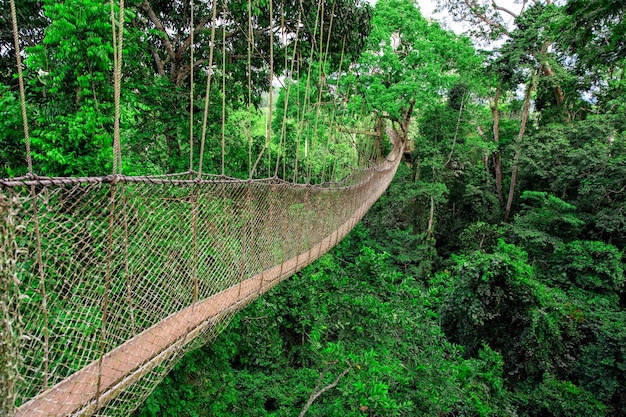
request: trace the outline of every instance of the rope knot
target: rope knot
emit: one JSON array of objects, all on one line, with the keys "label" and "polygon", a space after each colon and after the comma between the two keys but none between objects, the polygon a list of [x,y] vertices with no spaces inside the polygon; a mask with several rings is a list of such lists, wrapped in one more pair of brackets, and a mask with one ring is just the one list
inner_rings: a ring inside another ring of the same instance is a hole
[{"label": "rope knot", "polygon": [[111,174],[105,177],[104,176],[103,182],[114,184],[116,184],[121,180],[121,176],[117,174]]}]

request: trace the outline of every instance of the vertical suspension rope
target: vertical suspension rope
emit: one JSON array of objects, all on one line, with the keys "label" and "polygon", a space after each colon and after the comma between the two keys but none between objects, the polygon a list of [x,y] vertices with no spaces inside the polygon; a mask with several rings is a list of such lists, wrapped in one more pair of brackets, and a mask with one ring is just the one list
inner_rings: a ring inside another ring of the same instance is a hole
[{"label": "vertical suspension rope", "polygon": [[269,83],[269,113],[267,126],[266,141],[268,149],[268,176],[270,175],[271,169],[271,141],[272,129],[273,107],[273,88],[274,68],[273,33],[274,28],[273,23],[273,0],[269,0],[269,17],[270,25],[269,32],[270,60]]},{"label": "vertical suspension rope", "polygon": [[[280,136],[281,143],[285,142],[285,147],[284,151],[286,152],[286,125],[288,105],[292,83],[288,83],[286,91],[284,95],[284,100],[283,117]],[[298,19],[294,41],[292,60],[289,72],[289,77],[293,78],[294,64],[295,64],[298,41],[298,37],[301,23],[302,7],[302,0],[299,0],[299,8]],[[286,158],[283,158],[283,178],[286,179],[285,166]],[[284,12],[283,10],[281,22],[282,29],[284,32]],[[287,60],[288,54],[285,52],[285,69],[287,66]],[[277,177],[278,167],[278,156],[276,165],[277,163],[275,174]],[[281,3],[284,11],[284,1]]]},{"label": "vertical suspension rope", "polygon": [[129,261],[129,244],[128,221],[127,199],[126,192],[126,186],[122,183],[121,187],[122,201],[123,226],[124,238],[124,271],[127,294],[127,300],[131,323],[131,333],[134,337],[137,333],[137,329],[134,309],[132,285],[130,274]]},{"label": "vertical suspension rope", "polygon": [[114,91],[115,113],[114,120],[113,155],[113,175],[122,174],[122,161],[121,152],[120,129],[120,106],[121,84],[121,68],[123,52],[123,39],[124,17],[124,0],[119,0],[119,20],[118,18],[119,27],[116,34],[115,24],[114,7],[113,0],[111,0],[111,12],[113,39],[114,63]]},{"label": "vertical suspension rope", "polygon": [[203,166],[203,157],[206,138],[207,123],[208,115],[209,99],[212,75],[213,57],[215,37],[216,16],[217,10],[217,0],[213,0],[212,13],[212,20],[211,39],[208,70],[205,97],[201,143],[199,159],[199,163],[198,178],[201,178]]},{"label": "vertical suspension rope", "polygon": [[[123,52],[124,0],[119,0],[119,13],[117,39],[116,43],[115,17],[113,0],[111,0],[111,11],[113,40],[114,64],[114,93],[115,109],[114,132],[113,155],[113,175],[122,175],[122,169],[121,150],[120,137],[120,101],[121,79],[121,67]],[[111,284],[111,276],[113,245],[113,230],[115,223],[116,193],[116,184],[111,184],[111,191],[109,203],[109,228],[107,238],[107,264],[105,276],[104,291],[104,296],[101,308],[102,316],[100,354],[98,369],[96,392],[96,408],[98,408],[101,394],[102,364],[103,358],[106,352],[107,327],[109,296],[109,292]]]},{"label": "vertical suspension rope", "polygon": [[[335,7],[336,3],[333,2],[327,40],[326,48],[320,59],[322,60],[320,72],[320,85],[318,97],[318,112],[321,105],[322,81],[322,74],[324,73],[326,65],[328,60],[330,40],[332,32],[333,23]],[[322,165],[322,172],[320,181],[323,183],[326,169],[326,165],[327,157],[329,153],[329,147],[332,125],[332,121],[330,121],[328,129],[328,134],[326,147],[326,151],[324,155],[324,162]],[[317,120],[314,132],[315,131],[314,135],[318,134],[317,133]],[[323,40],[323,35],[319,37]],[[341,67],[341,61],[340,64]]]},{"label": "vertical suspension rope", "polygon": [[96,389],[96,410],[100,407],[99,401],[102,393],[101,389],[103,361],[107,348],[107,334],[109,298],[109,292],[111,287],[111,283],[113,250],[113,231],[115,224],[115,214],[116,192],[117,183],[111,184],[111,192],[109,200],[109,226],[107,234],[107,242],[106,253],[107,265],[105,273],[104,294],[101,309],[102,316],[100,348],[100,356],[98,362],[98,369]]},{"label": "vertical suspension rope", "polygon": [[[250,246],[248,234],[248,228],[251,226],[250,219],[247,215],[243,220],[241,240],[241,256],[238,280],[237,300],[241,300],[241,293],[246,271],[246,259],[248,258],[249,246]],[[252,206],[251,181],[248,181],[246,188],[245,204],[246,212],[250,212]]]},{"label": "vertical suspension rope", "polygon": [[[302,135],[306,110],[310,96],[309,96],[312,61],[315,45],[312,45],[309,56],[309,65],[307,75],[307,80],[305,90],[304,104],[299,125],[300,127],[298,135],[298,144]],[[322,0],[318,0],[316,16],[316,19],[314,27],[313,42],[315,42],[315,38],[317,35],[317,31],[319,20],[323,18],[323,14],[319,12],[323,7]],[[304,157],[307,158],[308,144],[305,137],[305,153]],[[297,178],[297,167],[298,159],[296,156],[296,169],[294,174],[294,178]],[[311,182],[310,181],[310,177],[307,173],[307,183]],[[298,149],[299,151],[299,144]]]},{"label": "vertical suspension rope", "polygon": [[11,17],[12,21],[14,42],[15,48],[18,77],[23,125],[25,139],[26,153],[26,159],[28,168],[28,172],[32,177],[33,173],[32,158],[31,154],[30,143],[29,129],[27,117],[25,94],[22,69],[21,54],[19,39],[15,1],[14,0],[10,0]]},{"label": "vertical suspension rope", "polygon": [[[225,88],[226,72],[226,29],[224,24],[222,31],[222,93],[221,136],[221,175],[225,177],[225,120],[226,114],[225,110],[226,102],[225,96],[226,96]],[[224,1],[223,8],[223,20],[226,21],[226,1]]]},{"label": "vertical suspension rope", "polygon": [[251,51],[254,38],[252,23],[252,12],[251,1],[248,1],[248,32],[249,32],[247,48],[247,54],[248,90],[248,120],[246,126],[246,132],[248,140],[248,157],[249,179],[252,179],[253,174],[252,157],[252,137],[250,131],[252,120],[251,109],[252,105],[251,98]]},{"label": "vertical suspension rope", "polygon": [[[325,63],[323,48],[324,32],[323,34],[324,26],[324,17],[325,3],[322,3],[320,23],[319,48],[318,83],[318,91],[317,100],[315,106],[316,111],[315,116],[315,120],[312,140],[316,140],[316,146],[319,146],[319,142],[316,138],[318,133],[319,120],[321,109],[322,85]],[[328,36],[328,42],[329,44],[331,32],[334,14],[335,3],[333,2],[330,21],[330,26]],[[309,179],[312,173],[312,158],[309,159],[307,169]],[[314,146],[312,142],[310,146]]]},{"label": "vertical suspension rope", "polygon": [[[284,60],[283,71],[286,71],[288,66],[288,55],[286,46],[285,35],[285,19],[284,4],[284,0],[281,3],[281,13],[280,11],[281,19],[281,37],[282,43],[285,47]],[[283,160],[283,168],[282,177],[284,180],[286,173],[286,136],[284,130],[281,125],[281,130],[279,142],[279,149],[284,153]],[[287,89],[287,93],[284,94],[285,98],[285,102],[287,102],[289,93],[290,84]],[[278,167],[278,163],[279,161],[277,156],[277,166],[276,171],[274,176],[277,177]],[[283,116],[283,126],[285,126],[285,121]],[[299,23],[296,31],[296,33],[299,28]],[[280,156],[280,151],[276,154]],[[297,38],[297,32],[295,38]],[[288,74],[290,76],[292,75]]]},{"label": "vertical suspension rope", "polygon": [[[198,185],[194,184],[192,188],[192,239],[193,269],[192,273],[193,285],[193,305],[197,304],[199,287],[198,278],[198,255],[197,232],[198,213],[199,209],[198,202]],[[195,30],[194,25],[194,1],[190,0],[190,38],[191,42],[190,65],[190,173],[193,173],[193,150],[194,100],[194,34]]]},{"label": "vertical suspension rope", "polygon": [[[293,173],[293,178],[292,182],[297,183],[298,170],[298,166],[300,150],[300,141],[301,137],[300,132],[296,135],[296,150],[294,166]],[[296,96],[296,100],[298,104],[297,111],[296,115],[298,120],[300,120],[300,113],[302,110],[300,105],[300,90],[299,88],[295,91],[297,92]],[[299,81],[300,75],[300,63],[298,63],[297,70],[297,78]]]},{"label": "vertical suspension rope", "polygon": [[[336,110],[337,105],[333,107],[329,120],[328,118],[328,125],[327,134],[328,134],[326,150],[324,157],[324,162],[322,166],[322,170],[321,181],[323,184],[324,180],[326,171],[328,154],[329,156],[330,152],[330,141],[333,136],[333,125],[335,120]],[[332,32],[333,21],[335,4],[333,4],[333,11],[331,15],[331,19],[325,54],[324,63],[324,68],[326,65],[328,60],[329,54],[330,37]],[[344,57],[345,45],[345,36],[344,34],[342,45],[342,49],[340,57],[340,61],[338,70],[337,83],[337,93],[339,90],[341,71]],[[332,181],[332,175],[329,181]]]},{"label": "vertical suspension rope", "polygon": [[194,140],[193,142],[194,131],[193,127],[194,123],[194,34],[195,30],[194,25],[194,4],[193,0],[190,0],[190,70],[190,154],[189,159],[190,157],[189,170],[191,174],[193,171],[193,150]]}]

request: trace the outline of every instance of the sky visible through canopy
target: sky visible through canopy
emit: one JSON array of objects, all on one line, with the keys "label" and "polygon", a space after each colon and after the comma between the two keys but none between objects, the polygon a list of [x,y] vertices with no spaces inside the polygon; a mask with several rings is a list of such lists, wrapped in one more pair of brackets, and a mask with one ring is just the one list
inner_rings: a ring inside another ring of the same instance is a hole
[{"label": "sky visible through canopy", "polygon": [[[462,23],[454,22],[448,12],[444,10],[442,13],[434,13],[438,2],[429,0],[416,0],[419,6],[423,16],[432,18],[438,21],[442,22],[443,26],[452,30],[459,35],[468,29]],[[517,4],[512,0],[496,0],[497,5],[508,9],[516,13],[520,12],[521,4]],[[504,13],[505,22],[509,23],[513,18],[505,14]],[[375,5],[375,0],[371,2]]]}]

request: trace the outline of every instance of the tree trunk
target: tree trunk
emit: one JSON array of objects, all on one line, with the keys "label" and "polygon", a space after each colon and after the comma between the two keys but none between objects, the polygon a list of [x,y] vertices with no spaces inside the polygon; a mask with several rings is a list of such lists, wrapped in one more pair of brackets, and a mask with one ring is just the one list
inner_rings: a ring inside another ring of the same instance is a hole
[{"label": "tree trunk", "polygon": [[486,182],[487,189],[489,189],[491,185],[490,178],[489,159],[487,150],[485,150],[484,153],[483,161],[485,170]]},{"label": "tree trunk", "polygon": [[[499,148],[497,148],[493,156],[494,167],[496,187],[497,195],[501,205],[504,205],[504,201],[502,189],[502,177],[501,160],[501,156]],[[494,119],[493,131],[494,137],[494,142],[496,143],[496,147],[499,147],[499,100],[501,92],[501,83],[499,83],[497,88],[496,93],[494,100],[494,104],[492,108],[492,112]]]},{"label": "tree trunk", "polygon": [[404,115],[401,125],[402,135],[402,139],[404,143],[407,143],[408,139],[408,133],[411,120],[415,104],[415,101],[411,101],[408,109]]},{"label": "tree trunk", "polygon": [[434,210],[435,206],[434,201],[434,197],[430,196],[430,202],[429,219],[427,229],[427,233],[430,237],[432,235],[434,220]]},{"label": "tree trunk", "polygon": [[521,151],[521,146],[526,125],[530,106],[530,96],[533,85],[533,76],[532,76],[528,83],[526,89],[523,107],[522,119],[517,141],[512,170],[511,180],[505,214],[504,219],[505,223],[509,221],[511,212],[516,183],[516,179]]},{"label": "tree trunk", "polygon": [[[553,90],[557,106],[561,108],[565,101],[565,94],[561,86],[557,84],[553,88]],[[550,77],[554,77],[555,73],[547,62],[542,67],[543,74]]]}]

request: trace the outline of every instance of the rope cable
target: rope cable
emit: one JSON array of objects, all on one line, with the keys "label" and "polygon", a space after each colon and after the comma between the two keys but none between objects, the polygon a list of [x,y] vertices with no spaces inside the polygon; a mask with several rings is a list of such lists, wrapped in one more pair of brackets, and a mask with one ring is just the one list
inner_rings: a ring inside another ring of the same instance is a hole
[{"label": "rope cable", "polygon": [[193,161],[194,131],[193,127],[194,123],[194,48],[194,4],[193,0],[190,0],[190,71],[190,142],[189,171],[193,173]]},{"label": "rope cable", "polygon": [[274,38],[273,13],[273,0],[269,0],[269,17],[270,27],[269,32],[270,60],[269,83],[269,112],[266,136],[266,141],[268,148],[268,177],[271,171],[271,145],[273,109],[273,89],[274,67],[274,59],[273,42]]},{"label": "rope cable", "polygon": [[[315,120],[313,134],[311,137],[310,144],[311,152],[314,153],[313,148],[314,146],[313,141],[315,141],[315,146],[317,146],[317,142],[316,138],[320,111],[322,86],[323,64],[323,39],[325,2],[321,2],[321,9],[319,23],[320,23],[319,46],[318,82],[318,89],[317,100],[315,104]],[[313,158],[308,158],[307,162],[307,183],[309,182],[312,175],[312,168]]]},{"label": "rope cable", "polygon": [[117,36],[117,44],[115,41],[116,36],[113,1],[111,0],[112,8],[112,21],[114,60],[114,97],[115,107],[113,149],[113,175],[122,175],[122,160],[121,151],[120,128],[120,107],[121,85],[121,68],[123,53],[123,38],[124,16],[124,0],[119,0],[119,26]]},{"label": "rope cable", "polygon": [[[225,174],[225,121],[226,115],[225,111],[226,105],[226,98],[225,100],[226,92],[225,84],[226,76],[226,39],[225,35],[226,31],[225,22],[222,29],[222,101],[221,124],[221,175],[224,176]],[[223,4],[223,20],[226,21],[226,1]]]},{"label": "rope cable", "polygon": [[[192,189],[192,223],[191,227],[192,237],[193,272],[192,270],[193,280],[193,306],[198,302],[198,252],[197,229],[199,205],[198,204],[198,191],[195,185]],[[194,34],[195,30],[194,25],[194,1],[190,0],[190,89],[190,173],[193,173],[193,151],[194,99],[194,69]]]},{"label": "rope cable", "polygon": [[[288,64],[288,58],[287,43],[285,37],[286,30],[285,27],[285,8],[284,0],[281,3],[281,39],[285,49],[284,56],[284,63],[283,70],[287,72]],[[283,126],[285,126],[285,117],[283,117],[283,121],[281,128],[280,140],[280,144],[283,154],[282,177],[283,179],[286,178],[286,137]],[[292,76],[289,72],[286,76]],[[277,177],[277,173],[275,173],[275,177]],[[285,97],[285,101],[288,99]],[[298,26],[297,30],[300,28]],[[297,39],[297,33],[296,36]]]},{"label": "rope cable", "polygon": [[206,87],[204,108],[202,132],[199,163],[198,178],[201,178],[203,166],[203,157],[206,138],[207,125],[209,102],[210,91],[212,75],[213,57],[215,37],[215,32],[217,8],[217,0],[213,0],[212,13],[212,21],[211,36],[208,71]]},{"label": "rope cable", "polygon": [[[297,177],[300,148],[301,141],[300,132],[296,136],[296,154],[295,156],[293,181],[291,182],[297,183]],[[300,105],[300,88],[298,87],[296,91],[296,100],[298,104],[296,116],[299,121],[301,117],[300,113],[302,110]],[[300,62],[298,62],[297,69],[297,75],[296,79],[299,80],[300,78]]]},{"label": "rope cable", "polygon": [[[281,142],[285,142],[285,153],[286,151],[286,125],[288,105],[291,90],[292,82],[288,82],[286,88],[286,93],[284,93],[284,101],[283,118],[281,128]],[[293,77],[294,66],[296,59],[296,55],[298,43],[298,37],[301,25],[302,7],[302,0],[299,0],[299,8],[297,25],[293,49],[292,60],[289,72],[289,77]],[[283,178],[286,178],[285,169],[286,156],[283,159]],[[282,29],[284,32],[284,10],[283,9],[281,23]],[[286,51],[285,56],[285,69],[287,66],[288,53]],[[276,169],[275,176],[277,175],[278,166]],[[284,9],[284,1],[281,4]],[[278,158],[277,160],[277,166],[278,164]]]},{"label": "rope cable", "polygon": [[[312,63],[313,53],[315,48],[318,24],[319,21],[322,17],[320,10],[322,7],[322,0],[318,0],[316,15],[316,20],[314,26],[314,30],[311,48],[309,56],[308,65],[307,80],[305,90],[304,104],[301,116],[299,127],[298,140],[299,140],[303,133],[304,119],[308,105],[309,99],[310,83]],[[304,157],[307,158],[308,156],[308,142],[305,137],[305,153]],[[307,172],[307,183],[309,183],[310,177]],[[297,168],[294,176],[297,177]],[[296,162],[296,168],[297,166],[297,160]]]},{"label": "rope cable", "polygon": [[247,39],[248,43],[247,44],[247,70],[248,92],[248,120],[246,126],[246,132],[248,140],[248,159],[249,179],[252,179],[253,174],[252,159],[252,137],[250,131],[252,120],[251,107],[252,109],[251,88],[251,52],[252,48],[251,45],[254,41],[254,37],[252,23],[252,12],[251,1],[248,1],[248,27],[249,35]]},{"label": "rope cable", "polygon": [[[32,206],[33,208],[34,228],[36,240],[36,254],[37,266],[43,323],[43,356],[42,360],[43,368],[43,387],[47,388],[49,379],[50,369],[49,348],[50,344],[48,310],[47,306],[48,300],[42,254],[42,238],[40,230],[39,213],[35,185],[30,185],[30,196],[33,202]],[[29,178],[34,176],[33,170],[29,131],[26,107],[25,93],[22,68],[20,44],[15,1],[10,0],[11,17],[13,30],[20,97],[21,110],[24,132],[26,152],[26,156]]]},{"label": "rope cable", "polygon": [[[342,48],[340,58],[339,66],[337,74],[336,97],[339,97],[339,91],[344,57],[346,38],[345,33],[342,40]],[[338,128],[336,121],[337,105],[334,105],[330,119],[329,128],[329,136],[332,129],[333,125],[335,126],[335,132]],[[335,177],[335,173],[337,160],[336,156],[333,160],[333,166],[331,174],[330,181],[333,181]],[[336,135],[332,135],[335,140],[332,142],[336,145],[337,141],[336,140]],[[326,158],[325,156],[324,169],[326,166]],[[322,182],[324,175],[324,171],[322,174]],[[327,46],[327,57],[328,55],[328,44]],[[330,153],[330,149],[326,154]]]},{"label": "rope cable", "polygon": [[[324,78],[324,85],[325,83],[325,78],[323,75],[325,71],[328,60],[330,40],[332,31],[335,9],[336,2],[333,2],[330,21],[329,26],[325,53],[320,56],[323,61],[320,65],[320,84],[318,98],[318,113],[321,106],[322,86],[322,79]],[[324,154],[324,162],[322,165],[321,181],[323,184],[326,168],[326,163],[329,151],[330,135],[331,137],[330,131],[332,127],[332,122],[328,124],[328,128],[326,150]],[[317,121],[314,135],[315,137],[317,134]],[[322,35],[319,39],[323,39]],[[320,47],[321,45],[321,40],[320,41]],[[326,121],[328,119],[325,117]]]},{"label": "rope cable", "polygon": [[32,177],[33,173],[32,158],[31,154],[29,130],[26,107],[25,92],[23,77],[21,57],[21,50],[20,45],[15,2],[14,0],[10,0],[11,15],[15,48],[17,69],[18,73],[18,79],[20,95],[20,100],[24,133],[26,152],[26,159],[28,168],[28,172]]}]

